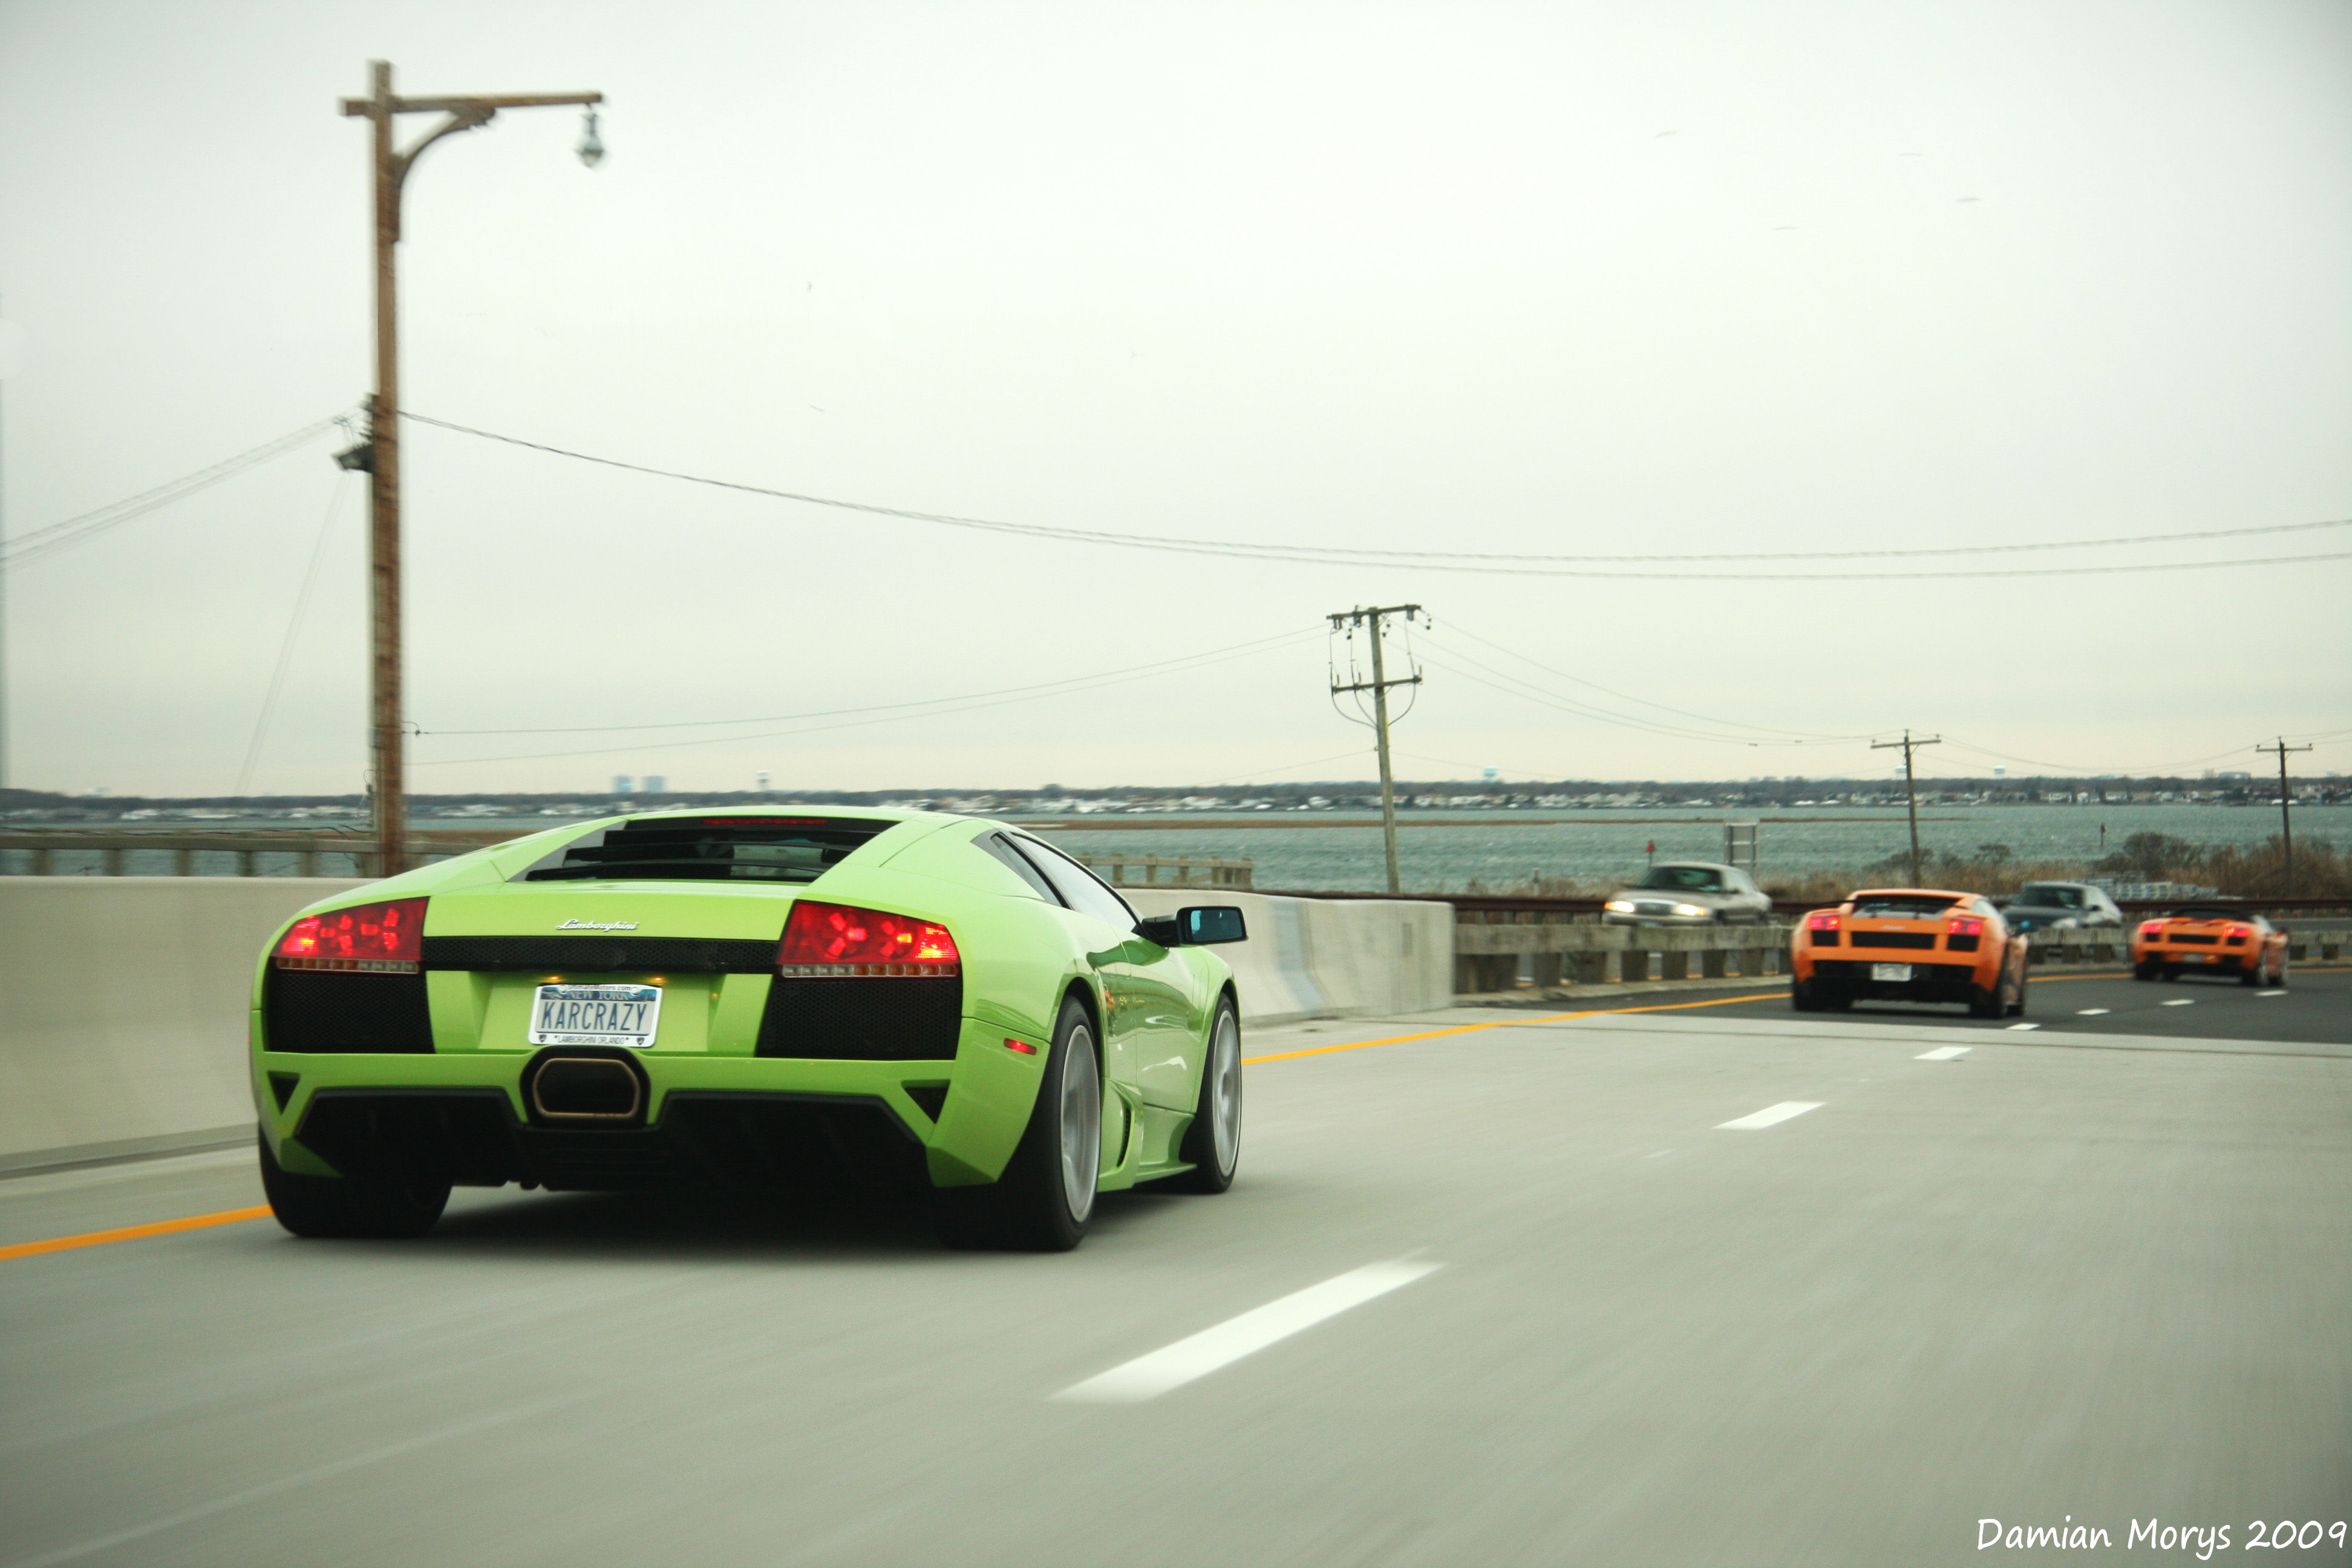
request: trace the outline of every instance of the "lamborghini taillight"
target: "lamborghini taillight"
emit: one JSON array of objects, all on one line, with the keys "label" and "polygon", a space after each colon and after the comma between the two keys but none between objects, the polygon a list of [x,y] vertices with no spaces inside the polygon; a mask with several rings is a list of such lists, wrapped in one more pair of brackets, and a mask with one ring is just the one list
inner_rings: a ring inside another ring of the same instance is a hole
[{"label": "lamborghini taillight", "polygon": [[2144,939],[2156,939],[2163,933],[2165,923],[2161,919],[2144,921],[2139,928],[2139,935]]},{"label": "lamborghini taillight", "polygon": [[280,968],[413,974],[421,968],[422,931],[428,900],[416,898],[352,907],[301,918],[284,934],[274,950],[274,963]]},{"label": "lamborghini taillight", "polygon": [[1981,918],[1963,917],[1951,919],[1948,925],[1948,934],[1963,936],[1979,936],[1983,933],[1985,922]]},{"label": "lamborghini taillight", "polygon": [[779,948],[779,975],[789,977],[955,976],[960,973],[960,952],[945,927],[913,917],[854,907],[803,900],[793,908]]}]

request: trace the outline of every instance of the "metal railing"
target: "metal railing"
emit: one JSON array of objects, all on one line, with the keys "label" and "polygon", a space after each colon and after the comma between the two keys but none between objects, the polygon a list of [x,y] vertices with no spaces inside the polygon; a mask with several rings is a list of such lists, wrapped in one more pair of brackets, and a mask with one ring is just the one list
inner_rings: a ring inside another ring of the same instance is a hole
[{"label": "metal railing", "polygon": [[[378,875],[378,857],[373,840],[359,833],[56,831],[40,833],[0,831],[0,874],[47,876],[236,876],[372,877]],[[413,863],[448,858],[524,836],[517,831],[429,830],[410,835],[407,850]]]},{"label": "metal railing", "polygon": [[1125,887],[1208,888],[1251,890],[1255,862],[1249,858],[1207,858],[1074,853],[1071,857],[1096,872],[1112,885]]}]

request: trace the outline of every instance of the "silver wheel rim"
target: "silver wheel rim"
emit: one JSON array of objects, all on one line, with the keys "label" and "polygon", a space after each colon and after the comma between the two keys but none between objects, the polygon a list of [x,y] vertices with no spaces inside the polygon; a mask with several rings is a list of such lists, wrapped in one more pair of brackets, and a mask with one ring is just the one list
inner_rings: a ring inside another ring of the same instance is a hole
[{"label": "silver wheel rim", "polygon": [[1064,1058],[1061,1078],[1060,1119],[1062,1181],[1066,1206],[1073,1219],[1082,1223],[1089,1216],[1096,1194],[1101,1154],[1101,1108],[1099,1086],[1090,1030],[1078,1026],[1062,1044]]},{"label": "silver wheel rim", "polygon": [[1220,1174],[1230,1174],[1236,1164],[1241,1118],[1242,1095],[1237,1021],[1231,1010],[1220,1012],[1209,1065],[1211,1089],[1211,1111],[1214,1154]]}]

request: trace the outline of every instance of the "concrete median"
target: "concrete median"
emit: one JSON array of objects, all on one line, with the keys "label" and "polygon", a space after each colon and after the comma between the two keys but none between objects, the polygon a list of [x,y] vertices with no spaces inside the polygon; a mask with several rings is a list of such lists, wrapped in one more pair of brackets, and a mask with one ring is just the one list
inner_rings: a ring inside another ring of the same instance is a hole
[{"label": "concrete median", "polygon": [[256,953],[276,927],[305,904],[362,884],[348,879],[206,878],[10,878],[0,879],[0,994],[7,997],[0,1049],[0,1172],[215,1146],[248,1135],[253,1121],[245,1067],[247,1002]]}]

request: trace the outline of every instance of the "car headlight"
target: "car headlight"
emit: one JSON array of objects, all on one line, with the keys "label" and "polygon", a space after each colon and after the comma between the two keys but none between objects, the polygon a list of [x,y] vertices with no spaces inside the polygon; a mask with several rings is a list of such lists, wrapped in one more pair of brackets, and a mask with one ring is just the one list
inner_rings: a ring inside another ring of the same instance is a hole
[{"label": "car headlight", "polygon": [[1673,913],[1676,916],[1688,918],[1705,916],[1711,912],[1706,908],[1688,903],[1678,903],[1674,906]]},{"label": "car headlight", "polygon": [[1608,900],[1604,907],[1607,911],[1627,913],[1633,912],[1634,906],[1632,900],[1620,899]]}]

